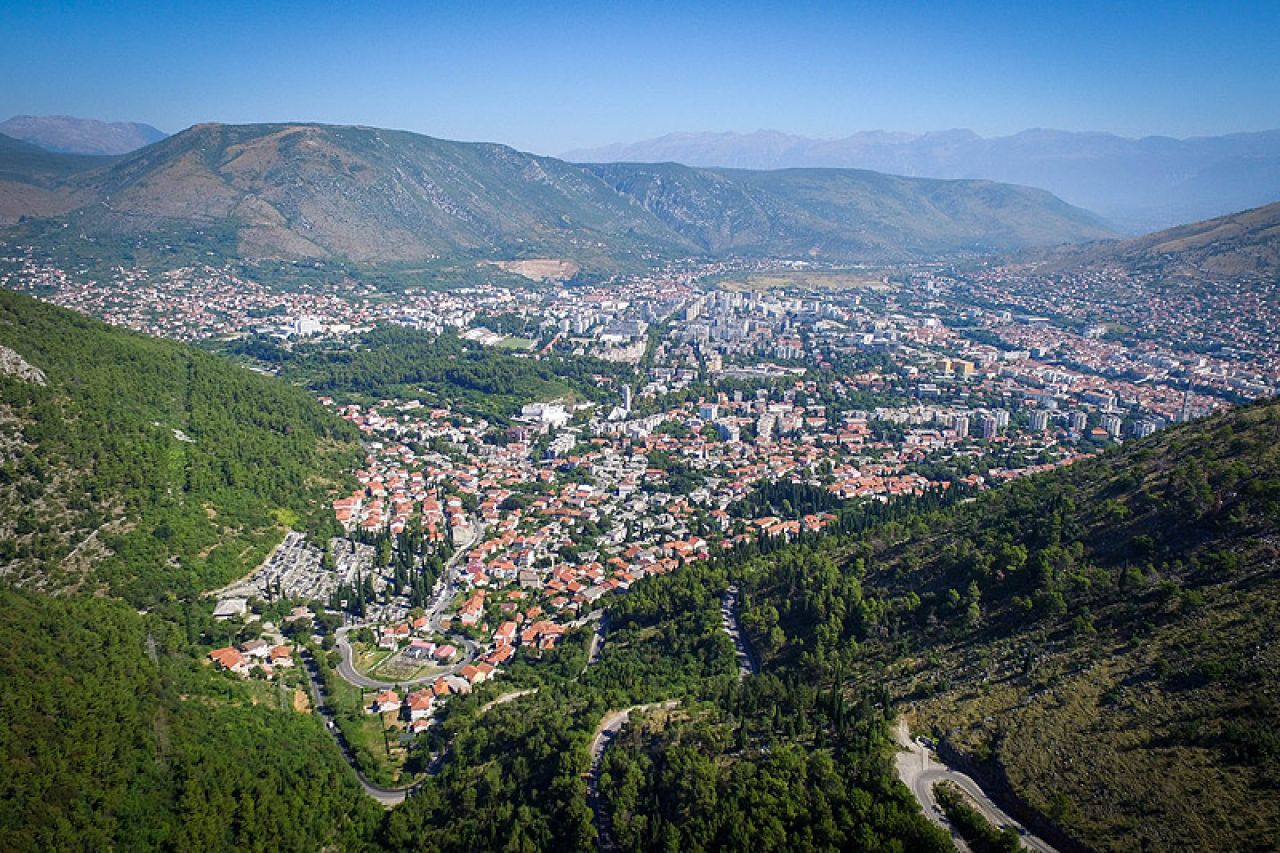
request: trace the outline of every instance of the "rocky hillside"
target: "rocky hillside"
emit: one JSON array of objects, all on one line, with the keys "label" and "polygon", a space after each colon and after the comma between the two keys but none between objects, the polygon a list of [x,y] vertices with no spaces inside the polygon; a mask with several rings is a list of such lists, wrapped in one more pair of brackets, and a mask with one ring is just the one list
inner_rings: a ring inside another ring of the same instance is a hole
[{"label": "rocky hillside", "polygon": [[1280,130],[1180,139],[1166,137],[1126,138],[1106,133],[1031,129],[1010,136],[985,138],[969,130],[956,129],[920,134],[868,131],[837,139],[814,139],[763,130],[752,133],[679,133],[640,142],[567,152],[563,157],[572,162],[675,162],[693,166],[767,170],[797,168],[869,169],[890,174],[953,179],[979,178],[1043,188],[1069,202],[1097,212],[1129,233],[1140,233],[1269,203],[1280,197]]},{"label": "rocky hillside", "polygon": [[1280,275],[1280,202],[1222,217],[1166,230],[1129,240],[1103,243],[1079,249],[1053,253],[1050,266],[1069,269],[1119,267],[1135,272],[1154,273],[1162,278],[1198,280],[1213,279],[1245,279],[1272,282]]},{"label": "rocky hillside", "polygon": [[831,169],[793,169],[773,171],[694,169],[673,164],[648,165],[623,163],[591,167],[594,172],[709,254],[771,254],[818,258],[913,259],[963,252],[988,253],[1015,247],[1079,242],[1096,238],[1108,230],[1101,221],[1040,190],[981,181],[950,181],[904,178],[868,171]]},{"label": "rocky hillside", "polygon": [[334,258],[362,264],[416,264],[444,257],[485,259],[564,258],[598,270],[665,257],[737,254],[793,255],[838,260],[890,260],[1100,239],[1111,232],[1093,216],[1042,192],[985,182],[913,180],[840,170],[757,173],[627,165],[583,167],[490,144],[450,142],[398,131],[312,125],[200,125],[129,155],[101,170],[71,176],[57,185],[86,199],[70,216],[27,228],[10,239],[36,245],[56,243],[63,231],[99,240],[99,249],[154,234],[204,234],[208,251],[258,258]]}]

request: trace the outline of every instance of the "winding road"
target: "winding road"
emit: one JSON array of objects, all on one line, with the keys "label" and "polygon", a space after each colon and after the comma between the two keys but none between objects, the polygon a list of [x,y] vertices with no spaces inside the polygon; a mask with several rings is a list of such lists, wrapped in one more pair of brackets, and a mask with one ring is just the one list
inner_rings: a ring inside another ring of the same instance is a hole
[{"label": "winding road", "polygon": [[410,679],[401,679],[389,681],[377,679],[360,673],[354,666],[352,648],[346,637],[347,632],[364,626],[355,625],[339,629],[336,633],[337,639],[337,647],[341,653],[341,659],[337,668],[338,675],[349,683],[362,688],[385,690],[431,682],[440,677],[453,674],[474,660],[479,649],[478,643],[458,636],[450,638],[464,646],[465,652],[463,659],[444,670]]},{"label": "winding road", "polygon": [[[354,664],[353,649],[345,637],[350,630],[366,627],[360,623],[340,628],[336,633],[336,644],[341,654],[341,660],[336,670],[341,678],[358,687],[383,690],[416,685],[433,681],[440,677],[453,674],[474,660],[480,649],[478,644],[459,635],[450,635],[451,639],[466,650],[463,659],[445,670],[411,679],[383,680],[359,673]],[[468,551],[483,535],[484,527],[478,520],[472,519],[470,540],[456,548],[444,567],[442,573],[443,587],[428,611],[428,627],[433,631],[442,631],[442,618],[457,590],[456,568]]]},{"label": "winding road", "polygon": [[925,814],[931,821],[951,834],[958,848],[969,849],[944,816],[933,792],[933,786],[942,781],[952,782],[970,797],[978,810],[994,827],[1011,826],[1019,832],[1024,847],[1043,853],[1057,853],[1055,848],[1027,831],[1024,827],[996,805],[973,778],[934,760],[928,749],[911,739],[905,718],[900,717],[894,733],[896,741],[903,750],[897,753],[895,763],[898,776],[918,800]]},{"label": "winding road", "polygon": [[423,783],[421,782],[403,788],[388,788],[371,783],[359,770],[354,753],[337,725],[319,677],[318,665],[308,650],[302,648],[303,667],[308,677],[312,699],[316,712],[323,718],[326,728],[334,738],[344,758],[356,773],[359,783],[366,794],[388,809],[401,803]]},{"label": "winding road", "polygon": [[[387,808],[398,805],[422,785],[421,781],[410,786],[391,788],[373,784],[360,771],[353,751],[336,723],[320,679],[318,665],[309,650],[303,649],[302,656],[314,707],[324,721],[326,728],[334,738],[344,758],[355,772],[362,788],[366,794]],[[351,625],[336,631],[336,644],[342,656],[336,671],[341,678],[358,687],[374,689],[388,689],[424,683],[455,672],[472,661],[480,647],[471,640],[456,636],[456,641],[462,644],[466,651],[463,660],[442,672],[407,680],[385,681],[365,676],[357,671],[353,662],[353,651],[345,636],[351,629],[363,626]],[[428,613],[430,628],[440,631],[441,617],[454,595],[457,587],[455,569],[466,553],[483,536],[483,525],[473,521],[471,540],[455,549],[443,570],[444,585]],[[438,755],[427,772],[438,772],[442,757]],[[522,694],[509,694],[500,701],[509,701]]]},{"label": "winding road", "polygon": [[607,713],[596,728],[589,746],[591,760],[587,784],[588,803],[592,810],[597,832],[599,850],[606,851],[617,849],[611,834],[611,823],[599,794],[599,774],[605,751],[634,711],[641,713],[657,709],[673,709],[679,705],[679,700],[636,705]]}]

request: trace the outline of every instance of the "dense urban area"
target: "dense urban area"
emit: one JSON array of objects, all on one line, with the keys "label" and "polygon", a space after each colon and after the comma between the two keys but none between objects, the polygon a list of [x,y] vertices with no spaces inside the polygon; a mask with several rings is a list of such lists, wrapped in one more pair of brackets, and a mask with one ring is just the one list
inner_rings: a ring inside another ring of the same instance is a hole
[{"label": "dense urban area", "polygon": [[[357,487],[331,501],[333,533],[315,540],[291,531],[253,574],[218,591],[214,616],[251,638],[209,650],[209,664],[243,679],[288,685],[318,707],[371,796],[395,804],[446,758],[447,742],[437,723],[451,702],[555,651],[567,637],[591,636],[588,667],[609,635],[601,600],[647,578],[765,542],[797,542],[837,523],[843,508],[898,499],[974,495],[1009,480],[1075,463],[1123,442],[1274,392],[1279,377],[1272,304],[1238,304],[1226,294],[1209,305],[1174,300],[1141,309],[1100,298],[1120,286],[1103,275],[1062,280],[1028,267],[829,269],[801,262],[681,262],[656,273],[585,284],[557,280],[387,292],[368,284],[304,285],[283,294],[231,269],[193,268],[157,275],[122,268],[102,283],[16,255],[0,284],[144,333],[195,343],[307,387],[360,434],[363,462],[349,473]],[[411,360],[464,361],[480,375],[434,382],[413,372],[361,375],[360,358],[397,358],[391,350],[407,343]],[[737,628],[736,599],[726,597],[722,615],[745,676],[756,665]],[[903,780],[915,779],[918,744],[904,737]],[[594,774],[624,715],[592,750]],[[537,691],[520,677],[501,702]],[[322,655],[299,648],[310,636]]]}]

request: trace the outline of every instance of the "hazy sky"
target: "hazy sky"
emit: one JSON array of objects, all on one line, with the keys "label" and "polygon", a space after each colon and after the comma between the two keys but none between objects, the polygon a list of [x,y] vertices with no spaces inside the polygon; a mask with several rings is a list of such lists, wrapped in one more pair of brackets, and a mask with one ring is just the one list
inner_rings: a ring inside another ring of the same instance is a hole
[{"label": "hazy sky", "polygon": [[1280,2],[1007,2],[755,3],[557,2],[418,0],[414,2],[160,2],[40,3],[0,0],[0,119],[23,112],[144,121],[171,133],[201,121],[246,122],[307,120],[401,128],[454,139],[499,141],[541,153],[689,130],[776,130],[830,138],[870,129],[920,131],[964,126],[991,136],[1036,127],[1182,136],[1280,128]]}]

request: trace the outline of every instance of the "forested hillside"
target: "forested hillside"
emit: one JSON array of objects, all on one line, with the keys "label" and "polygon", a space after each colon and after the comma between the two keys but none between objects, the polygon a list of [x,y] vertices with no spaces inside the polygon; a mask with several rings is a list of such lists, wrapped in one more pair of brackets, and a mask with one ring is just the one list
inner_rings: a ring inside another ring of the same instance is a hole
[{"label": "forested hillside", "polygon": [[0,518],[0,566],[8,582],[45,590],[106,588],[139,604],[216,586],[244,573],[259,561],[287,525],[322,524],[319,499],[345,475],[355,454],[354,430],[324,410],[304,392],[188,347],[133,334],[5,290],[0,294],[0,503],[9,509]]},{"label": "forested hillside", "polygon": [[[386,848],[592,850],[599,840],[587,804],[588,745],[594,728],[608,711],[674,699],[674,708],[640,715],[607,752],[599,784],[603,806],[613,828],[612,841],[625,850],[789,850],[806,849],[945,850],[945,838],[928,824],[905,791],[893,784],[883,713],[868,703],[846,707],[829,681],[812,684],[789,669],[739,682],[731,643],[721,628],[720,597],[729,580],[726,564],[695,565],[638,583],[629,594],[609,601],[607,638],[600,663],[584,669],[581,645],[564,647],[559,662],[527,669],[513,668],[507,683],[451,707],[442,726],[454,749],[442,773],[390,815],[379,839]],[[481,713],[482,701],[523,684],[538,685],[538,693]]]},{"label": "forested hillside", "polygon": [[324,847],[361,850],[373,833],[381,810],[364,796],[317,719],[253,704],[243,686],[198,665],[188,651],[187,639],[167,621],[138,615],[123,603],[100,599],[57,599],[0,588],[0,722],[0,850],[313,850]]},{"label": "forested hillside", "polygon": [[797,666],[813,678],[832,670],[844,672],[853,697],[883,686],[916,727],[966,755],[988,776],[1083,844],[1101,848],[1264,849],[1280,834],[1280,744],[1274,732],[1280,723],[1278,522],[1280,518],[1280,404],[1269,402],[1154,436],[1062,471],[1021,481],[955,508],[882,525],[868,533],[780,552],[743,565],[745,623],[768,667]]}]

